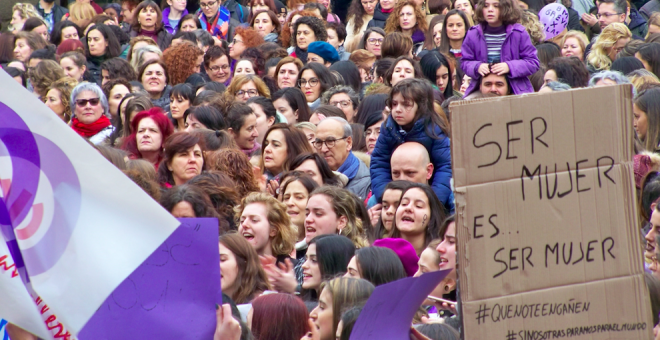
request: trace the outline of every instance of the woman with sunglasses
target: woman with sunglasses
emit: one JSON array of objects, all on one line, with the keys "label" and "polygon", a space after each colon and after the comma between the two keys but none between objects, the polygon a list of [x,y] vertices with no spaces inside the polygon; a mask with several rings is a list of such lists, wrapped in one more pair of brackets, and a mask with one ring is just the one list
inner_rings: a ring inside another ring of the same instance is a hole
[{"label": "woman with sunglasses", "polygon": [[336,79],[328,69],[319,63],[308,63],[301,71],[298,76],[297,87],[300,88],[303,93],[310,108],[310,111],[315,110],[320,105],[321,99],[321,95],[330,88],[336,85]]},{"label": "woman with sunglasses", "polygon": [[98,85],[92,83],[84,82],[76,86],[71,93],[71,100],[72,110],[75,116],[71,121],[72,128],[80,135],[96,145],[101,143],[112,133],[114,129],[107,115],[108,111],[108,102],[102,90]]}]

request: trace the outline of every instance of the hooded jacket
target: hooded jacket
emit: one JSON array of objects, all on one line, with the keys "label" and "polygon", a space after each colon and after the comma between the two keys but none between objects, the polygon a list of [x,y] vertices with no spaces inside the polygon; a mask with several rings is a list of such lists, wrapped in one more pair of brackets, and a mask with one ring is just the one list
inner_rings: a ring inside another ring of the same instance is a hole
[{"label": "hooded jacket", "polygon": [[372,20],[368,22],[367,28],[374,27],[378,27],[384,29],[385,27],[386,21],[391,13],[383,13],[380,4],[377,4],[374,10],[374,12]]},{"label": "hooded jacket", "polygon": [[[168,33],[173,35],[177,32],[178,28],[179,27],[172,27],[168,17],[171,11],[171,7],[166,7],[162,12],[162,19],[163,27]],[[181,19],[182,18],[189,13],[188,12],[185,8],[181,15]]]},{"label": "hooded jacket", "polygon": [[647,21],[644,18],[636,9],[631,7],[630,10],[630,16],[629,14],[630,21],[627,25],[633,35],[634,36],[645,37],[647,33],[648,29]]},{"label": "hooded jacket", "polygon": [[[527,77],[539,70],[540,64],[536,50],[524,26],[517,23],[508,25],[506,29],[506,36],[501,49],[501,61],[506,63],[511,71],[507,75],[512,93],[516,95],[526,93],[530,93],[534,92],[533,86]],[[481,76],[478,72],[479,66],[483,63],[487,63],[488,57],[488,52],[483,32],[485,23],[481,23],[471,27],[467,33],[462,46],[462,55],[461,68],[467,75],[473,79],[464,95],[466,97],[477,89],[477,87],[480,83]]]},{"label": "hooded jacket", "polygon": [[250,9],[241,5],[235,0],[227,0],[221,4],[222,6],[228,9],[230,13],[230,18],[237,20],[241,24],[248,23],[248,18],[250,13]]}]

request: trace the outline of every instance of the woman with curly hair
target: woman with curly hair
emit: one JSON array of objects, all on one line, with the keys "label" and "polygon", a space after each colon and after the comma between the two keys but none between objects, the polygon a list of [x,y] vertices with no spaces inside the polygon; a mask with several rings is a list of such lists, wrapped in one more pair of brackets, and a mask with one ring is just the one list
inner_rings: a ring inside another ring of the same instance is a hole
[{"label": "woman with curly hair", "polygon": [[605,27],[594,43],[590,52],[587,57],[587,67],[590,73],[594,73],[598,71],[609,70],[613,61],[618,53],[632,38],[632,33],[624,23],[612,23]]},{"label": "woman with curly hair", "polygon": [[346,29],[347,35],[345,42],[345,46],[356,46],[352,39],[358,38],[363,31],[364,33],[367,28],[368,23],[372,20],[375,7],[378,2],[377,0],[353,0],[348,10]]},{"label": "woman with curly hair", "polygon": [[221,231],[237,230],[236,222],[234,219],[234,207],[240,203],[240,198],[236,188],[236,183],[230,177],[223,173],[218,171],[206,171],[190,180],[187,184],[198,187],[208,195],[212,204],[219,216],[219,223]]},{"label": "woman with curly hair", "polygon": [[232,59],[232,70],[235,63],[240,57],[243,52],[248,48],[253,47],[257,47],[265,42],[264,41],[263,37],[255,30],[251,27],[237,27],[235,31],[233,41],[229,45],[229,55]]},{"label": "woman with curly hair", "polygon": [[174,85],[182,83],[192,74],[200,72],[201,65],[204,60],[204,52],[198,47],[190,42],[186,41],[174,47],[168,48],[163,55],[163,60],[169,71],[169,84]]},{"label": "woman with curly hair", "polygon": [[46,105],[66,123],[69,123],[72,115],[70,102],[70,96],[73,89],[78,83],[77,80],[70,77],[61,77],[50,85],[46,94],[43,98]]},{"label": "woman with curly hair", "polygon": [[412,0],[407,0],[405,1],[399,1],[394,8],[391,15],[387,19],[385,27],[385,33],[391,33],[397,31],[402,33],[412,38],[413,42],[413,54],[416,55],[422,50],[425,39],[425,33],[428,29],[428,25],[423,12]]},{"label": "woman with curly hair", "polygon": [[222,149],[207,154],[207,163],[209,170],[217,170],[229,176],[236,184],[236,189],[241,199],[250,193],[260,191],[254,171],[249,159],[241,150],[235,149]]},{"label": "woman with curly hair", "polygon": [[522,14],[520,23],[523,25],[530,36],[531,40],[534,45],[537,45],[545,41],[544,25],[540,22],[539,17],[535,14],[529,11],[523,11]]},{"label": "woman with curly hair", "polygon": [[235,100],[241,102],[246,102],[250,97],[260,96],[270,98],[270,91],[263,81],[257,76],[253,74],[248,74],[246,75],[240,75],[232,79],[231,83],[225,92],[225,97],[229,100]]},{"label": "woman with curly hair", "polygon": [[29,78],[34,88],[34,92],[38,95],[38,97],[43,99],[51,85],[56,81],[65,76],[64,71],[58,63],[52,60],[42,60],[29,74]]},{"label": "woman with curly hair", "polygon": [[296,21],[294,25],[294,30],[296,39],[292,42],[294,44],[287,51],[291,56],[300,59],[305,65],[307,62],[307,48],[309,44],[315,41],[327,41],[327,31],[324,23],[322,20],[315,17],[311,17],[303,16]]}]

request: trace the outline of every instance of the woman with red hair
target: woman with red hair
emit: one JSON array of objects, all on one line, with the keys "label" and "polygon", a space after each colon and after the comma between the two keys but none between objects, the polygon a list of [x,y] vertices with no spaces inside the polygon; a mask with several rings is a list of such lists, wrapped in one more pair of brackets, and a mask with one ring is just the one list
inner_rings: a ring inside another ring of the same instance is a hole
[{"label": "woman with red hair", "polygon": [[152,163],[157,171],[159,163],[163,160],[164,146],[164,141],[172,134],[174,129],[172,124],[162,109],[155,107],[137,114],[131,123],[133,132],[125,141],[123,147],[129,154],[129,159],[144,159]]},{"label": "woman with red hair", "polygon": [[252,308],[248,315],[248,322],[251,326],[251,330],[255,340],[296,340],[300,339],[309,332],[308,315],[307,309],[305,303],[299,298],[291,294],[278,293],[259,296],[252,303]]}]

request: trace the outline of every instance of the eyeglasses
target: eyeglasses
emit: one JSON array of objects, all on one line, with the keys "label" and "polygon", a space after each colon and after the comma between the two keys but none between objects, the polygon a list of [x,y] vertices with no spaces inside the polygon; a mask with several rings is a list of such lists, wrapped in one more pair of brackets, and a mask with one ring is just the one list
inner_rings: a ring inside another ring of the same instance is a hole
[{"label": "eyeglasses", "polygon": [[222,70],[226,70],[229,69],[229,65],[222,65],[220,66],[214,66],[210,67],[210,70],[214,72],[217,72],[222,69]]},{"label": "eyeglasses", "polygon": [[620,15],[624,13],[599,13],[595,15],[597,16],[596,17],[600,19],[601,17],[605,17],[606,19],[612,16]]},{"label": "eyeglasses", "polygon": [[338,139],[328,139],[324,141],[319,139],[317,139],[313,142],[313,146],[317,149],[321,150],[324,144],[325,144],[328,149],[329,149],[333,148],[336,144],[337,141],[347,139],[348,137],[349,136]]},{"label": "eyeglasses", "polygon": [[217,4],[217,1],[211,1],[213,2],[203,3],[200,2],[200,7],[203,8],[211,8]]},{"label": "eyeglasses", "polygon": [[348,108],[352,103],[351,101],[343,100],[342,101],[338,101],[330,102],[329,104],[333,106],[338,106],[338,104],[343,108]]},{"label": "eyeglasses", "polygon": [[243,43],[243,41],[235,39],[232,40],[232,44],[234,44],[234,45],[238,43]]},{"label": "eyeglasses", "polygon": [[84,99],[76,100],[76,103],[78,107],[85,107],[88,103],[92,105],[90,106],[96,106],[99,104],[100,100],[99,98],[92,98],[90,99]]},{"label": "eyeglasses", "polygon": [[320,83],[318,78],[311,78],[309,81],[305,79],[300,79],[298,82],[299,87],[303,87],[307,85],[309,82],[310,87],[313,87]]},{"label": "eyeglasses", "polygon": [[381,45],[383,43],[383,39],[374,38],[370,38],[367,40],[369,44],[376,45]]},{"label": "eyeglasses", "polygon": [[253,97],[258,95],[258,91],[255,89],[250,89],[246,91],[242,90],[240,90],[236,92],[236,96],[243,96],[248,93],[248,97]]}]

